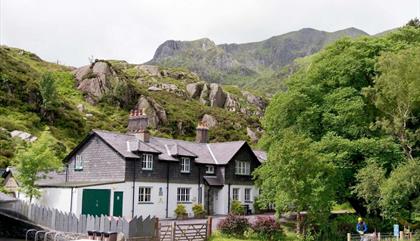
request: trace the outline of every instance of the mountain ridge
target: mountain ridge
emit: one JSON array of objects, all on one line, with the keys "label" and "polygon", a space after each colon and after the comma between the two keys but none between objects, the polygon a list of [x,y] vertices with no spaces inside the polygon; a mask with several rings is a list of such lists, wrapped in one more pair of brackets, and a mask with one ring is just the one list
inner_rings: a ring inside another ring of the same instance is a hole
[{"label": "mountain ridge", "polygon": [[[275,79],[282,68],[292,64],[295,59],[304,57],[317,52],[327,45],[341,38],[346,37],[355,38],[361,36],[370,36],[365,32],[357,28],[352,27],[332,32],[323,31],[311,28],[305,28],[279,35],[273,36],[267,39],[260,41],[244,43],[229,43],[217,44],[209,38],[202,38],[190,41],[168,40],[161,44],[156,50],[152,59],[145,63],[169,67],[184,67],[196,73],[202,78],[211,82],[215,82],[225,84],[234,84],[245,87],[261,78],[267,78]],[[276,92],[280,88],[275,88]]]}]

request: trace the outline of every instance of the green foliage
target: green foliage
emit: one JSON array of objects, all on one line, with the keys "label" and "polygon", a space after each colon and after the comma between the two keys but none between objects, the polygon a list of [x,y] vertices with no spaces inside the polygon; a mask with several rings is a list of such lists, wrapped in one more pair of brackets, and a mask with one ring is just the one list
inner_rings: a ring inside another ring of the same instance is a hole
[{"label": "green foliage", "polygon": [[380,206],[384,216],[387,218],[396,220],[405,225],[419,221],[414,219],[420,214],[420,204],[419,206],[420,194],[419,190],[420,184],[420,160],[414,159],[401,164],[393,171],[388,179],[384,181],[384,183],[381,187],[380,193],[382,197],[380,201]]},{"label": "green foliage", "polygon": [[415,19],[411,19],[406,25],[406,26],[417,27],[415,28],[420,28],[420,20],[417,18],[413,18]]},{"label": "green foliage", "polygon": [[289,130],[284,130],[283,141],[277,141],[271,145],[277,148],[270,148],[269,153],[269,160],[264,163],[255,173],[258,184],[263,191],[262,195],[260,198],[268,203],[274,201],[276,205],[276,210],[278,214],[285,212],[300,212],[307,211],[309,216],[312,220],[320,223],[325,222],[329,215],[338,188],[336,176],[336,168],[327,155],[323,155],[317,151],[318,147],[318,143],[312,143],[310,139],[302,135]]},{"label": "green foliage", "polygon": [[44,174],[50,171],[59,170],[61,163],[54,150],[54,146],[56,142],[51,136],[48,131],[43,131],[37,141],[36,141],[26,147],[20,147],[14,159],[14,164],[16,167],[17,174],[16,176],[19,183],[20,190],[28,196],[31,201],[33,197],[39,197],[40,193],[38,187],[36,186],[36,182],[43,177]]},{"label": "green foliage", "polygon": [[230,209],[231,214],[236,215],[243,215],[244,213],[244,207],[241,202],[237,200],[233,200],[231,203],[231,211]]},{"label": "green foliage", "polygon": [[201,204],[197,204],[199,203],[195,204],[194,204],[192,208],[193,214],[194,212],[194,217],[198,218],[202,218],[204,217],[206,213],[204,209],[204,206]]},{"label": "green foliage", "polygon": [[175,212],[177,218],[179,219],[183,219],[187,217],[188,216],[185,205],[181,204],[177,204],[177,206],[174,212]]},{"label": "green foliage", "polygon": [[47,73],[45,74],[44,74],[40,82],[40,92],[42,99],[42,107],[44,111],[54,111],[57,107],[59,103],[57,101],[58,98],[57,93],[55,81],[51,73]]},{"label": "green foliage", "polygon": [[370,162],[364,167],[360,169],[356,175],[356,178],[358,182],[354,187],[353,190],[360,199],[364,200],[367,211],[372,214],[379,214],[380,207],[379,206],[379,202],[381,197],[380,188],[385,178],[386,171],[381,166],[374,162]]}]

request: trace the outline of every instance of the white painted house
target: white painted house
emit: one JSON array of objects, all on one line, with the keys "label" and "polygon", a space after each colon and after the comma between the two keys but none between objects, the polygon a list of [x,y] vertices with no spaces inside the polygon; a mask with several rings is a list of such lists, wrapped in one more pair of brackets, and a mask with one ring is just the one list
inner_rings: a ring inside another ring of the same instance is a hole
[{"label": "white painted house", "polygon": [[137,111],[130,114],[127,134],[96,130],[92,131],[64,160],[65,166],[65,172],[52,174],[38,183],[43,195],[36,202],[64,211],[79,214],[107,215],[131,217],[136,216],[156,216],[160,218],[170,218],[175,216],[174,211],[178,203],[184,204],[187,208],[188,214],[192,215],[192,205],[196,203],[202,203],[209,214],[228,214],[232,200],[239,200],[252,211],[255,197],[258,196],[258,189],[254,186],[251,173],[265,158],[265,152],[253,151],[245,141],[214,143],[208,143],[208,128],[204,126],[197,127],[196,141],[192,142],[155,137],[151,137],[146,128],[148,121],[147,116]]}]

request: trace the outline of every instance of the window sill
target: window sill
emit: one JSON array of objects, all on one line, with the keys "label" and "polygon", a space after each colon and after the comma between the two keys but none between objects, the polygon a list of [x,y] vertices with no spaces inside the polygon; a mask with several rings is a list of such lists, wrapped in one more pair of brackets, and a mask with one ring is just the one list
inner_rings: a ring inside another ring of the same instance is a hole
[{"label": "window sill", "polygon": [[251,176],[251,174],[243,174],[235,173],[235,175],[242,176]]},{"label": "window sill", "polygon": [[244,201],[244,203],[253,203],[253,201]]},{"label": "window sill", "polygon": [[153,169],[146,168],[142,168],[143,171],[153,171]]},{"label": "window sill", "polygon": [[179,173],[186,174],[190,174],[192,172],[188,171],[182,171]]},{"label": "window sill", "polygon": [[192,204],[192,202],[191,201],[181,202],[177,201],[177,204]]},{"label": "window sill", "polygon": [[75,168],[74,171],[83,171],[83,168]]},{"label": "window sill", "polygon": [[138,202],[138,204],[155,204],[152,202]]}]

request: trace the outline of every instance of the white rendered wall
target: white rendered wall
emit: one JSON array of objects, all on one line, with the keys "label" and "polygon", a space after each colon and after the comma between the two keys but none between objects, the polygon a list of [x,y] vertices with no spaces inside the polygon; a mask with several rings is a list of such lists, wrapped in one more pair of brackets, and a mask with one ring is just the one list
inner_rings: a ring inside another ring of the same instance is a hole
[{"label": "white rendered wall", "polygon": [[33,203],[35,203],[43,206],[50,207],[57,209],[64,212],[70,212],[71,201],[71,188],[45,188],[41,189],[41,194],[40,198],[34,200]]}]

